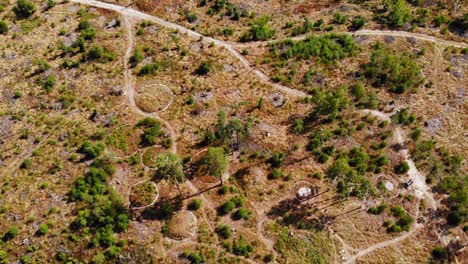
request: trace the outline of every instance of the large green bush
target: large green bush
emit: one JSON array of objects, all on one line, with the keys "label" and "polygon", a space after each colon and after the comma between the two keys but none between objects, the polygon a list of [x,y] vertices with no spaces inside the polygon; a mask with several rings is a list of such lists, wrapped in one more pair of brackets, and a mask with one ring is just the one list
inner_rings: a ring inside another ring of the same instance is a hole
[{"label": "large green bush", "polygon": [[359,50],[359,46],[351,36],[343,34],[325,34],[327,35],[315,36],[310,36],[304,40],[298,41],[286,40],[281,42],[275,43],[270,46],[270,49],[273,55],[278,57],[282,60],[296,59],[297,60],[307,60],[313,57],[318,58],[321,62],[328,63],[334,62],[334,61],[355,55]]},{"label": "large green bush", "polygon": [[13,9],[15,13],[18,18],[27,18],[31,16],[37,9],[36,5],[32,2],[27,0],[17,0],[17,4]]},{"label": "large green bush", "polygon": [[364,65],[364,74],[372,83],[375,87],[386,87],[389,91],[397,93],[403,93],[409,90],[414,89],[419,87],[423,81],[420,68],[409,55],[405,54],[397,55],[386,49],[380,44],[376,44],[372,53],[370,62]]},{"label": "large green bush", "polygon": [[8,23],[7,25],[6,21],[0,20],[0,34],[6,34],[8,32],[9,28]]}]

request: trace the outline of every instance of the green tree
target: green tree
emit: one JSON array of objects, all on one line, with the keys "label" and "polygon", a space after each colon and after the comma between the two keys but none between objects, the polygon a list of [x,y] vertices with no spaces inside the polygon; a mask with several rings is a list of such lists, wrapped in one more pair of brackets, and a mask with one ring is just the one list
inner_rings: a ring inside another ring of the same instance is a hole
[{"label": "green tree", "polygon": [[11,226],[5,234],[4,233],[3,240],[6,241],[7,241],[12,239],[16,237],[19,233],[19,228],[16,226]]},{"label": "green tree", "polygon": [[156,157],[156,162],[157,166],[156,177],[158,177],[166,179],[173,183],[177,186],[179,193],[182,197],[182,193],[180,189],[180,184],[185,182],[186,178],[183,169],[183,165],[181,160],[176,154],[170,153],[165,154],[161,154]]},{"label": "green tree", "polygon": [[360,16],[357,16],[353,18],[351,24],[351,29],[354,30],[358,30],[362,28],[366,23],[366,19],[364,17]]},{"label": "green tree", "polygon": [[408,172],[410,168],[410,167],[407,161],[402,161],[401,163],[396,166],[395,167],[394,169],[395,173],[399,174],[403,174]]},{"label": "green tree", "polygon": [[0,34],[6,34],[8,32],[9,28],[8,23],[7,25],[6,21],[0,20]]},{"label": "green tree", "polygon": [[18,18],[27,18],[31,16],[37,9],[36,5],[34,3],[27,0],[17,0],[16,6],[15,6],[13,10]]},{"label": "green tree", "polygon": [[390,26],[397,27],[401,27],[405,25],[407,23],[411,21],[412,17],[410,8],[407,4],[405,0],[387,0],[386,3],[387,8],[388,12],[387,17],[386,17]]},{"label": "green tree", "polygon": [[38,228],[37,233],[40,236],[47,234],[49,232],[49,228],[47,224],[41,223]]},{"label": "green tree", "polygon": [[209,147],[205,155],[202,159],[201,162],[205,165],[209,175],[220,178],[221,184],[223,183],[222,175],[223,175],[226,170],[228,165],[228,161],[227,157],[223,148],[217,147]]}]

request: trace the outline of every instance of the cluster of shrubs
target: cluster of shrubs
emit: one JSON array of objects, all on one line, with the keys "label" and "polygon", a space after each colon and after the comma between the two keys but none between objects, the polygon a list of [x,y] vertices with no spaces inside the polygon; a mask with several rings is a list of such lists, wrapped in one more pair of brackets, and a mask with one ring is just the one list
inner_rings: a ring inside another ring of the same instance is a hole
[{"label": "cluster of shrubs", "polygon": [[219,14],[222,16],[224,16],[231,17],[229,18],[236,21],[241,19],[241,17],[247,17],[251,14],[245,9],[242,10],[241,8],[233,4],[227,0],[202,0],[198,3],[200,7],[207,6],[211,1],[212,5],[208,8],[207,14],[213,16],[211,15]]},{"label": "cluster of shrubs", "polygon": [[252,244],[246,239],[242,236],[240,236],[239,239],[235,240],[231,243],[232,242],[224,242],[223,245],[227,251],[234,254],[239,256],[243,256],[247,257],[248,256],[253,252],[254,248]]},{"label": "cluster of shrubs", "polygon": [[359,50],[359,46],[351,36],[343,34],[325,34],[327,35],[314,36],[310,36],[304,40],[298,41],[287,40],[272,44],[271,44],[270,49],[271,53],[282,60],[288,60],[293,58],[299,60],[307,60],[315,57],[324,63],[330,63],[334,61],[355,55]]},{"label": "cluster of shrubs", "polygon": [[365,176],[369,172],[374,172],[378,173],[381,172],[383,167],[389,164],[389,160],[384,156],[370,156],[361,148],[353,148],[347,153],[340,153],[334,161],[327,171],[327,176],[332,179],[336,179],[338,183],[337,187],[338,191],[341,195],[347,195],[349,194],[354,196],[363,197],[366,195],[371,195],[375,193],[375,191],[373,187]]},{"label": "cluster of shrubs", "polygon": [[371,81],[374,86],[379,87],[385,87],[390,91],[396,93],[403,93],[409,90],[418,88],[422,83],[423,79],[421,75],[421,69],[408,54],[397,55],[386,49],[385,49],[381,43],[377,43],[374,47],[374,51],[372,53],[370,62],[365,65],[364,66],[363,74]]},{"label": "cluster of shrubs", "polygon": [[252,23],[249,30],[242,35],[240,39],[241,42],[256,41],[264,41],[270,39],[275,35],[276,31],[276,30],[272,29],[268,26],[269,18],[270,17],[264,16]]},{"label": "cluster of shrubs", "polygon": [[136,127],[142,129],[143,129],[143,133],[141,136],[141,145],[148,146],[156,144],[158,142],[158,138],[163,134],[160,122],[153,118],[147,117],[137,122]]},{"label": "cluster of shrubs", "polygon": [[59,49],[63,51],[63,55],[70,53],[74,54],[76,49],[83,54],[81,61],[74,61],[67,59],[62,63],[62,67],[67,68],[73,68],[78,66],[79,62],[92,61],[97,61],[103,63],[115,60],[116,54],[106,48],[96,44],[89,45],[88,43],[93,41],[96,37],[97,33],[95,28],[91,24],[88,20],[83,19],[78,23],[77,31],[80,33],[76,40],[72,43],[71,47],[67,47],[62,41],[59,45]]},{"label": "cluster of shrubs", "polygon": [[16,5],[13,10],[18,18],[21,19],[27,18],[34,14],[37,9],[37,7],[35,3],[27,0],[17,0]]},{"label": "cluster of shrubs", "polygon": [[233,220],[249,219],[251,214],[252,213],[243,207],[245,205],[246,199],[243,195],[238,195],[221,205],[218,209],[219,214],[224,215],[231,213],[234,209],[238,208],[232,215]]},{"label": "cluster of shrubs", "polygon": [[121,199],[112,187],[108,186],[107,182],[116,169],[113,166],[108,160],[102,159],[95,159],[84,177],[79,177],[75,182],[74,186],[67,196],[70,202],[81,202],[82,207],[78,211],[76,219],[72,222],[71,226],[72,230],[80,230],[84,228],[93,229],[94,236],[91,244],[96,247],[101,246],[114,246],[117,242],[114,236],[114,232],[121,232],[126,231],[129,222],[127,212]]},{"label": "cluster of shrubs", "polygon": [[252,120],[248,119],[247,121],[243,122],[237,118],[232,118],[228,119],[227,115],[224,111],[220,111],[217,115],[217,119],[213,130],[208,130],[203,133],[201,139],[203,145],[211,145],[215,144],[219,145],[223,145],[227,144],[230,139],[235,135],[237,135],[237,139],[241,140],[250,133],[250,129],[252,125]]},{"label": "cluster of shrubs", "polygon": [[394,217],[398,218],[397,222],[393,224],[393,221],[389,220],[383,224],[387,227],[387,231],[391,233],[397,233],[403,231],[408,231],[410,228],[414,220],[413,219],[403,208],[399,206],[395,206],[390,209]]}]

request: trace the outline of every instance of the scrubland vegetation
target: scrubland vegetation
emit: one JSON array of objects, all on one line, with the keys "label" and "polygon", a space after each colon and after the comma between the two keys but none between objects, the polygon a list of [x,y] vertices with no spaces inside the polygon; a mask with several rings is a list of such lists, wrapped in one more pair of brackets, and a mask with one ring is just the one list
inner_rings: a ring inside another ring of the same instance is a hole
[{"label": "scrubland vegetation", "polygon": [[[13,3],[0,2],[0,41],[5,44],[1,49],[0,80],[3,90],[0,99],[0,263],[40,263],[54,261],[61,263],[161,263],[182,261],[192,263],[289,263],[329,263],[354,256],[347,248],[362,249],[406,235],[410,242],[419,246],[418,262],[448,260],[465,253],[454,253],[457,245],[429,242],[433,231],[443,229],[445,233],[435,234],[451,240],[466,231],[467,202],[466,145],[455,147],[448,141],[464,131],[430,132],[431,119],[438,118],[441,126],[447,125],[443,115],[424,116],[442,108],[463,114],[463,91],[455,93],[461,79],[455,73],[467,71],[462,62],[465,51],[440,47],[407,38],[359,37],[344,32],[380,28],[421,32],[429,30],[456,40],[465,27],[466,17],[450,13],[444,3],[426,6],[417,1],[387,0],[378,5],[371,1],[354,1],[317,8],[314,4],[282,3],[282,9],[258,9],[281,2],[250,3],[222,0],[187,1],[173,8],[172,20],[205,35],[231,41],[222,47],[148,21],[130,20],[110,11],[66,2],[19,0]],[[236,50],[249,61],[247,67],[231,54]],[[299,197],[299,187],[310,192],[308,197]],[[425,112],[412,102],[422,103],[426,108],[435,107]],[[421,195],[417,192],[422,181],[427,190]],[[427,63],[434,61],[445,67],[440,69]],[[161,12],[158,3],[154,3],[153,13]],[[437,208],[432,208],[430,197],[435,199]],[[140,97],[150,107],[143,109]]]}]

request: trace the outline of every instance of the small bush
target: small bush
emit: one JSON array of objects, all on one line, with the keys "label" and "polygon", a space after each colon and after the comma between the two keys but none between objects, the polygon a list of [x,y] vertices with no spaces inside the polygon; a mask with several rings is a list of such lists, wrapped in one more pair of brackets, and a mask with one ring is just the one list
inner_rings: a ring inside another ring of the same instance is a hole
[{"label": "small bush", "polygon": [[227,239],[231,237],[232,233],[231,229],[230,227],[226,225],[221,225],[223,226],[218,226],[216,229],[217,234],[224,239]]},{"label": "small bush", "polygon": [[54,87],[56,83],[55,77],[53,75],[49,75],[46,79],[43,84],[43,88],[48,92],[52,91],[52,90]]},{"label": "small bush", "polygon": [[334,13],[333,18],[333,23],[338,24],[344,24],[346,22],[348,18],[343,14],[339,12],[335,12],[337,13]]},{"label": "small bush", "polygon": [[280,169],[275,168],[275,170],[274,168],[269,176],[271,176],[268,178],[273,179],[280,179],[278,178],[282,177],[283,173]]},{"label": "small bush", "polygon": [[444,247],[438,246],[434,248],[431,253],[433,258],[438,260],[442,260],[447,258],[448,256],[447,250]]},{"label": "small bush", "polygon": [[6,34],[8,32],[9,28],[8,24],[5,21],[1,20],[0,21],[0,34]]},{"label": "small bush", "polygon": [[213,69],[213,67],[212,62],[208,61],[202,61],[194,72],[198,75],[208,75]]},{"label": "small bush", "polygon": [[236,207],[235,203],[231,201],[227,201],[227,202],[222,205],[221,205],[220,209],[220,213],[223,215],[225,215],[229,213]]},{"label": "small bush", "polygon": [[32,2],[25,0],[17,0],[17,4],[14,8],[13,10],[18,18],[27,18],[31,16],[37,9],[36,5]]},{"label": "small bush", "polygon": [[32,165],[32,161],[30,159],[26,159],[21,163],[20,168],[23,169],[30,169]]},{"label": "small bush", "polygon": [[38,235],[41,236],[47,234],[49,232],[49,228],[47,224],[42,223],[42,224],[39,225],[37,232]]},{"label": "small bush", "polygon": [[248,219],[250,216],[251,212],[244,208],[239,208],[233,215],[233,219],[235,220]]},{"label": "small bush", "polygon": [[397,166],[396,165],[394,169],[395,173],[400,174],[404,174],[408,172],[410,168],[409,164],[407,163],[409,162],[403,161],[398,165]]},{"label": "small bush", "polygon": [[79,152],[83,154],[88,158],[95,158],[99,156],[103,151],[104,149],[104,145],[100,144],[101,143],[94,144],[89,141],[85,141],[82,145],[79,150]]},{"label": "small bush", "polygon": [[351,24],[351,29],[354,30],[358,30],[362,28],[366,23],[366,21],[364,17],[360,16],[357,16],[353,18]]},{"label": "small bush", "polygon": [[19,233],[19,228],[16,226],[11,226],[5,234],[4,233],[3,240],[6,241],[7,241],[15,238]]},{"label": "small bush", "polygon": [[141,67],[138,73],[139,76],[143,76],[145,75],[158,73],[156,72],[160,69],[159,65],[157,63],[150,63]]},{"label": "small bush", "polygon": [[195,199],[191,201],[188,205],[188,209],[192,211],[195,211],[201,208],[202,202],[200,199]]}]

